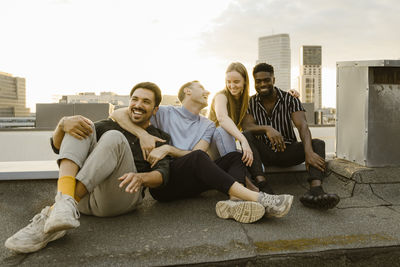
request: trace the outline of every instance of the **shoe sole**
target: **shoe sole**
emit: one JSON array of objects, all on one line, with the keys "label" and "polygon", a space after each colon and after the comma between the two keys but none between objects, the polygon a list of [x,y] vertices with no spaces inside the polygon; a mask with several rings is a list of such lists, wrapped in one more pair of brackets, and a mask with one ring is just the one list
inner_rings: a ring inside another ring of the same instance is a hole
[{"label": "shoe sole", "polygon": [[317,202],[313,202],[301,199],[300,200],[303,205],[309,208],[325,210],[331,209],[337,206],[337,205],[340,201],[340,198],[336,197],[331,197],[327,199],[321,199],[321,200]]},{"label": "shoe sole", "polygon": [[239,201],[234,203],[225,201],[221,201],[216,204],[216,212],[217,216],[223,219],[227,219],[232,218],[237,221],[243,223],[251,223],[260,220],[264,216],[265,212],[265,208],[260,204],[256,202],[246,201]]},{"label": "shoe sole", "polygon": [[16,252],[21,253],[30,253],[35,252],[45,247],[49,242],[54,241],[62,237],[66,234],[66,231],[59,231],[61,232],[56,232],[52,235],[46,240],[42,242],[35,245],[33,245],[27,246],[29,245],[23,246],[15,246],[11,243],[10,239],[7,239],[5,243],[5,247]]},{"label": "shoe sole", "polygon": [[49,219],[48,219],[45,224],[44,228],[44,232],[47,233],[55,232],[72,229],[76,228],[80,226],[80,222],[77,220],[67,220],[69,221],[54,219],[50,221]]},{"label": "shoe sole", "polygon": [[292,196],[290,196],[287,201],[288,203],[285,208],[285,210],[278,214],[272,213],[267,213],[266,211],[266,217],[271,218],[273,217],[278,218],[285,217],[283,216],[287,215],[291,208],[291,206],[293,202],[294,197]]}]

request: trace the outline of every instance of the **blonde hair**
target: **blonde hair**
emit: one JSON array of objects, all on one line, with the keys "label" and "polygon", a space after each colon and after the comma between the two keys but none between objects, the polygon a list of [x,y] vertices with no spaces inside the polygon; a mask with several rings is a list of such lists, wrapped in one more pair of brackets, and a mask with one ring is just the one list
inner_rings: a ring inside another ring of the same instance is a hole
[{"label": "blonde hair", "polygon": [[[224,89],[216,94],[224,94],[227,99],[227,107],[229,116],[239,129],[242,129],[241,125],[244,117],[247,111],[249,99],[249,78],[248,73],[244,65],[238,62],[233,62],[227,67],[226,73],[234,71],[238,72],[242,76],[244,80],[243,90],[241,95],[239,99],[240,109],[239,115],[236,111],[238,110],[237,106],[237,102],[229,91],[226,85]],[[210,111],[209,119],[215,122],[218,127],[219,124],[216,117],[215,110],[215,96],[211,106],[212,107]]]}]

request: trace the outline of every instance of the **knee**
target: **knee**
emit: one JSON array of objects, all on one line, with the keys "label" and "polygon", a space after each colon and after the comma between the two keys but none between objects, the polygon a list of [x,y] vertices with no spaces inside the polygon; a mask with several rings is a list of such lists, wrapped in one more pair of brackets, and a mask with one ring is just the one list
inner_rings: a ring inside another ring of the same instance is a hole
[{"label": "knee", "polygon": [[102,135],[99,141],[99,142],[103,142],[111,146],[119,145],[123,143],[127,143],[127,141],[125,137],[120,131],[114,130],[109,130]]},{"label": "knee", "polygon": [[194,166],[198,166],[200,162],[211,161],[211,159],[207,153],[201,150],[194,150],[196,151],[192,151],[189,155],[190,161],[188,161],[192,164],[193,168]]},{"label": "knee", "polygon": [[312,144],[317,147],[325,147],[325,141],[324,141],[320,139],[312,139]]},{"label": "knee", "polygon": [[90,120],[90,125],[93,131],[94,133],[95,131],[95,126],[93,122],[91,121]]},{"label": "knee", "polygon": [[202,150],[195,150],[191,152],[192,157],[195,159],[200,160],[204,159],[208,160],[210,159],[207,153]]},{"label": "knee", "polygon": [[234,151],[235,152],[231,152],[225,155],[224,157],[230,158],[230,159],[234,161],[237,160],[241,162],[242,154],[240,152]]},{"label": "knee", "polygon": [[321,156],[321,157],[325,158],[325,142],[323,140],[317,139],[313,139],[312,141],[312,145],[314,152]]}]

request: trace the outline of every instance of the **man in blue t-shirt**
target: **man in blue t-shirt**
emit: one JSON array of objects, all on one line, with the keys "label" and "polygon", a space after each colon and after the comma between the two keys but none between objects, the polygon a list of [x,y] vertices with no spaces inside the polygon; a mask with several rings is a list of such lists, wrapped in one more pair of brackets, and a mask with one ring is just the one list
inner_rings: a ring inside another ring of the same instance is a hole
[{"label": "man in blue t-shirt", "polygon": [[240,222],[250,223],[258,220],[265,214],[276,217],[282,217],[288,213],[293,199],[291,195],[271,195],[261,192],[252,191],[244,187],[246,174],[246,169],[241,159],[242,155],[238,152],[232,152],[213,162],[206,152],[208,150],[215,127],[214,123],[200,115],[200,111],[207,106],[209,93],[197,80],[185,84],[179,89],[178,98],[182,103],[182,107],[161,106],[156,114],[151,119],[151,123],[156,127],[168,133],[171,137],[171,144],[167,144],[154,148],[154,142],[161,139],[155,138],[131,123],[126,109],[121,109],[114,112],[112,116],[122,127],[138,136],[143,143],[142,150],[147,160],[153,165],[167,156],[173,157],[170,163],[170,178],[165,187],[150,190],[151,195],[159,201],[165,201],[196,196],[202,192],[212,189],[217,190],[233,197],[245,201],[221,201],[217,203],[216,208],[217,215],[221,218],[233,218]]}]

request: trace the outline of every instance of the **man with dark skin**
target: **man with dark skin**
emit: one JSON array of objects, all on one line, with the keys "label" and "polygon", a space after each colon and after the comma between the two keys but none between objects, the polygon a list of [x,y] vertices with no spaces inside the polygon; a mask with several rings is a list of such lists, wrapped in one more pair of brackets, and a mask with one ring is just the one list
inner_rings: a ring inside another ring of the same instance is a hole
[{"label": "man with dark skin", "polygon": [[[305,161],[306,167],[309,174],[308,180],[310,184],[310,190],[303,195],[299,200],[306,206],[312,208],[328,209],[336,206],[340,200],[336,194],[329,194],[324,192],[322,185],[325,169],[325,145],[324,141],[317,139],[312,139],[310,131],[307,124],[304,109],[298,99],[274,86],[275,82],[274,70],[271,65],[264,63],[260,63],[254,67],[253,74],[255,82],[255,87],[257,94],[250,98],[248,112],[243,121],[244,134],[248,140],[252,148],[254,155],[254,160],[252,165],[250,171],[257,184],[267,192],[271,193],[273,192],[267,182],[266,176],[263,170],[262,163],[266,166],[272,165],[285,167],[299,164]],[[292,121],[298,130],[302,142],[298,142],[293,130]]]}]

